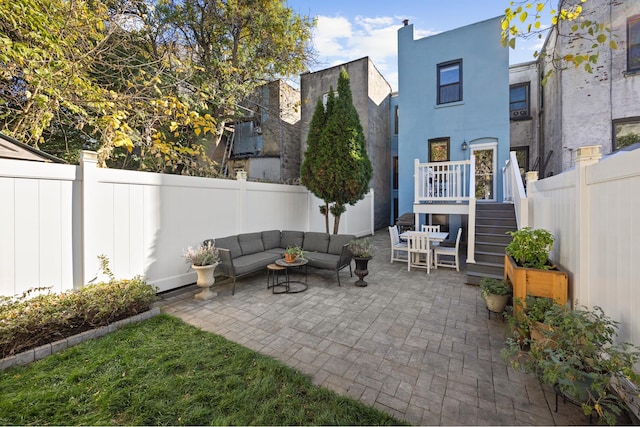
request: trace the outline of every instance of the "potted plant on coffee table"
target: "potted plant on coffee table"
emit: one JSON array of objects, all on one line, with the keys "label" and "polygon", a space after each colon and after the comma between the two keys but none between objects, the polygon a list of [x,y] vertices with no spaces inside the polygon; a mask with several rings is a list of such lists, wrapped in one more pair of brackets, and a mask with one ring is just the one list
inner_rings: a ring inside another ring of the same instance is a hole
[{"label": "potted plant on coffee table", "polygon": [[527,295],[551,298],[559,304],[566,304],[568,296],[568,274],[551,263],[549,259],[549,253],[552,248],[554,237],[549,231],[542,229],[533,229],[526,227],[514,232],[507,232],[512,236],[512,240],[505,249],[505,256],[504,279],[510,281],[513,287],[513,299],[519,298],[522,302],[522,307],[516,305],[515,310],[526,307],[526,299]]},{"label": "potted plant on coffee table", "polygon": [[586,308],[572,310],[563,305],[553,304],[545,313],[544,323],[549,327],[541,332],[545,339],[531,346],[526,352],[517,341],[511,338],[507,340],[508,348],[503,350],[503,357],[515,368],[524,368],[525,372],[533,373],[542,381],[552,386],[556,392],[556,411],[558,395],[581,407],[585,415],[597,415],[601,421],[611,425],[615,424],[625,405],[621,398],[612,390],[612,382],[616,379],[626,379],[637,383],[640,379],[640,375],[634,371],[634,366],[640,359],[640,349],[628,343],[615,343],[619,323],[606,316],[602,309],[597,306],[590,310]]},{"label": "potted plant on coffee table", "polygon": [[289,246],[291,247],[287,247],[284,253],[284,257],[286,262],[289,263],[294,263],[296,259],[304,259],[304,251],[298,246]]},{"label": "potted plant on coffee table", "polygon": [[368,274],[368,261],[373,258],[374,245],[371,238],[364,238],[362,239],[356,239],[352,240],[348,243],[348,247],[353,256],[356,266],[354,272],[359,278],[359,280],[355,282],[355,285],[361,287],[366,287],[368,283],[363,280]]},{"label": "potted plant on coffee table", "polygon": [[507,281],[494,278],[484,277],[480,282],[480,290],[482,298],[484,299],[490,316],[491,312],[498,313],[502,313],[504,310],[512,294],[512,290],[511,286]]},{"label": "potted plant on coffee table", "polygon": [[196,248],[190,247],[185,251],[184,256],[186,262],[191,264],[192,269],[197,273],[197,285],[203,290],[194,296],[195,298],[205,300],[214,297],[216,294],[210,291],[211,286],[215,283],[215,279],[214,275],[215,269],[219,263],[219,254],[218,250],[210,240],[209,242]]}]

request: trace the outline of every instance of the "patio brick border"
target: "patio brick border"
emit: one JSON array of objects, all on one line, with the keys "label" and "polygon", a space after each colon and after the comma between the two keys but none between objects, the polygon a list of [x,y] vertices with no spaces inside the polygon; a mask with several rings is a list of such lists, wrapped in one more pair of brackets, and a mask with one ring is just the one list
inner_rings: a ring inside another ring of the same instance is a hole
[{"label": "patio brick border", "polygon": [[158,315],[162,312],[159,307],[155,307],[147,311],[131,317],[125,318],[105,326],[87,331],[47,344],[4,358],[0,360],[0,372],[16,365],[21,366],[44,358],[50,355],[81,343],[87,340],[101,337],[119,329],[124,326],[129,324],[143,321]]}]

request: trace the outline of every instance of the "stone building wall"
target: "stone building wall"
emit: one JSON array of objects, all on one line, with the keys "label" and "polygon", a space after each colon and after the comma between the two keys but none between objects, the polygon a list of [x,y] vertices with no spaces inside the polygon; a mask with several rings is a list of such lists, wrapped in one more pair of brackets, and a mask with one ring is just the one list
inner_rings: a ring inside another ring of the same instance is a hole
[{"label": "stone building wall", "polygon": [[510,66],[509,70],[509,82],[510,86],[522,84],[528,84],[529,115],[525,117],[510,117],[510,146],[512,150],[521,147],[527,147],[529,156],[529,165],[518,165],[526,171],[533,168],[539,156],[540,130],[539,104],[540,100],[538,63],[535,61]]},{"label": "stone building wall", "polygon": [[[582,67],[554,71],[544,88],[544,143],[546,152],[553,150],[552,158],[544,176],[561,172],[574,166],[576,149],[583,146],[594,145],[601,145],[603,155],[613,152],[613,122],[621,119],[640,118],[640,73],[627,71],[627,19],[640,13],[640,1],[604,0],[590,0],[584,7],[584,18],[602,23],[610,28],[618,49],[613,49],[607,44],[599,48],[599,57],[596,64],[592,64],[593,72],[588,74]],[[582,40],[571,37],[557,37],[553,33],[545,45],[549,57],[554,51],[557,55],[593,53],[592,41]],[[560,32],[570,34],[570,23],[564,23]],[[543,65],[546,71],[552,67],[548,62]]]},{"label": "stone building wall", "polygon": [[317,100],[322,98],[332,88],[336,93],[339,74],[343,67],[349,74],[353,103],[358,113],[365,136],[369,157],[372,163],[373,175],[370,185],[374,190],[374,226],[376,230],[389,225],[389,213],[391,206],[391,187],[389,178],[390,164],[390,130],[389,115],[391,88],[384,78],[375,67],[367,56],[341,65],[311,73],[301,74],[301,102],[300,145],[302,160],[306,151],[309,126],[315,110]]}]

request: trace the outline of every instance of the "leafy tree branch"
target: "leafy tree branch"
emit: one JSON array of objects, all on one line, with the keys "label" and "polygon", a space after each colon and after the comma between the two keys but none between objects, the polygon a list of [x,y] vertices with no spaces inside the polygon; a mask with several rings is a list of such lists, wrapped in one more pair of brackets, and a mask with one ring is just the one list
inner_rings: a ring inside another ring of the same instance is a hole
[{"label": "leafy tree branch", "polygon": [[[556,8],[552,4],[555,0],[525,0],[521,1],[511,1],[509,7],[505,9],[505,15],[502,21],[502,45],[515,49],[517,38],[527,39],[534,38],[542,39],[548,31],[555,33],[554,42],[556,48],[534,52],[534,58],[540,58],[551,63],[554,69],[562,69],[572,66],[576,68],[582,67],[587,73],[593,73],[592,66],[598,62],[600,48],[606,46],[612,49],[617,49],[616,37],[606,25],[593,17],[599,15],[598,7],[608,7],[597,2],[586,0],[560,0]],[[565,52],[557,48],[561,44],[567,46],[576,46],[573,51]],[[551,26],[547,28],[543,23],[546,17],[550,18]]]}]

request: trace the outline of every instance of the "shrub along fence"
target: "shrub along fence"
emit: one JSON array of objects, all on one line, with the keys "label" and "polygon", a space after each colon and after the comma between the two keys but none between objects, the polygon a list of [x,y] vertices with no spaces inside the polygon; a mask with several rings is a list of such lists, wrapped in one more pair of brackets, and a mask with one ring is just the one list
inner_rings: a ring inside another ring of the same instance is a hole
[{"label": "shrub along fence", "polygon": [[[79,166],[40,163],[0,158],[0,295],[11,296],[35,287],[50,287],[56,292],[77,288],[95,279],[100,269],[99,255],[104,255],[110,260],[113,273],[118,278],[128,278],[140,275],[162,292],[195,282],[196,275],[184,262],[182,255],[186,247],[198,245],[202,240],[235,234],[273,229],[286,229],[306,231],[326,231],[318,207],[322,203],[303,187],[299,186],[183,176],[98,168],[95,152],[84,152]],[[349,206],[340,223],[340,232],[361,236],[373,234],[373,192],[355,206]]]},{"label": "shrub along fence", "polygon": [[590,307],[600,306],[608,316],[621,323],[619,339],[640,346],[640,312],[637,308],[640,303],[640,264],[637,260],[640,249],[640,228],[637,223],[640,210],[640,149],[618,152],[602,158],[600,146],[585,146],[575,150],[575,167],[558,175],[539,180],[534,177],[529,177],[527,188],[527,203],[516,205],[516,210],[522,207],[528,211],[519,217],[527,219],[525,223],[519,223],[520,227],[529,226],[535,229],[542,228],[548,230],[556,237],[550,257],[561,269],[569,272],[569,300],[574,304]]}]

